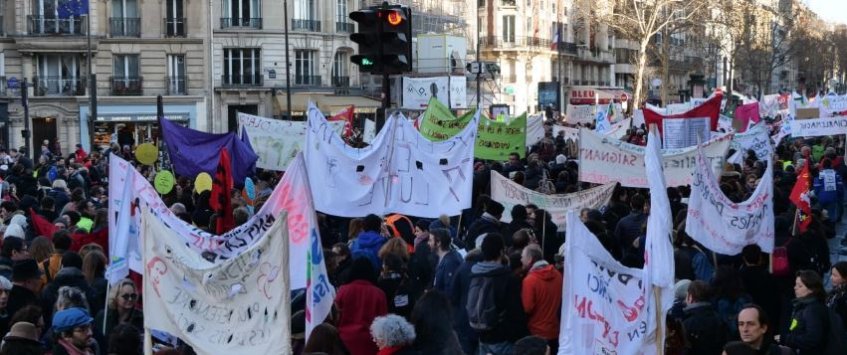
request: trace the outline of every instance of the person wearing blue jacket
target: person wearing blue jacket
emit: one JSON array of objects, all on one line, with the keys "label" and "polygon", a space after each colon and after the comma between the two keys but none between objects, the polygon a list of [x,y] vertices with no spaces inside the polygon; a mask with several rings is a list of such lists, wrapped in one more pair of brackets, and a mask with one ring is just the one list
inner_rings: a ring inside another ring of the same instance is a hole
[{"label": "person wearing blue jacket", "polygon": [[434,289],[439,291],[447,295],[451,294],[454,274],[462,264],[463,259],[457,251],[451,248],[451,237],[450,233],[447,229],[439,228],[430,230],[429,245],[430,249],[433,250],[438,257],[438,262],[433,283]]},{"label": "person wearing blue jacket", "polygon": [[386,243],[387,239],[380,232],[382,228],[382,218],[373,214],[365,216],[363,223],[363,230],[350,245],[350,249],[353,260],[360,258],[367,258],[372,264],[375,270],[381,270],[381,262],[378,256],[379,249]]},{"label": "person wearing blue jacket", "polygon": [[828,159],[823,159],[821,163],[822,168],[817,177],[814,179],[813,186],[814,191],[820,205],[827,211],[829,220],[833,221],[837,218],[838,206],[842,201],[844,190],[842,178],[836,171],[832,169],[832,162]]}]

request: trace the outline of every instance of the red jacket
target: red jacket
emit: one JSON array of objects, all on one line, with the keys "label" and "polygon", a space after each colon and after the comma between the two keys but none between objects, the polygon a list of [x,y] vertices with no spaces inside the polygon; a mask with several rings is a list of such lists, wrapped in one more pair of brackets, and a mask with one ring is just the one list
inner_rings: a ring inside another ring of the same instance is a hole
[{"label": "red jacket", "polygon": [[369,328],[375,318],[387,314],[387,304],[384,292],[370,282],[362,280],[356,280],[340,287],[335,299],[335,304],[339,313],[339,318],[337,326],[340,337],[351,355],[373,355],[377,353],[378,349],[372,338]]},{"label": "red jacket", "polygon": [[562,297],[563,277],[552,265],[533,268],[524,279],[522,284],[521,297],[524,310],[528,316],[528,327],[531,334],[547,340],[558,339],[559,335],[560,315],[560,309]]}]

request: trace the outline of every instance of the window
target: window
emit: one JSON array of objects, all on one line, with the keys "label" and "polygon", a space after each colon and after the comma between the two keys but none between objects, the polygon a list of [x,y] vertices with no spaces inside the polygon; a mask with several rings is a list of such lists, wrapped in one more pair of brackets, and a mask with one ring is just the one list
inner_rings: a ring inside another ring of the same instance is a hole
[{"label": "window", "polygon": [[113,56],[113,76],[111,82],[113,95],[140,95],[142,90],[142,79],[139,73],[139,54],[117,54]]},{"label": "window", "polygon": [[347,67],[348,59],[348,55],[346,52],[342,52],[338,51],[335,55],[332,71],[332,82],[333,86],[349,86],[349,79]]},{"label": "window", "polygon": [[295,50],[295,84],[302,85],[320,85],[320,77],[316,75],[316,70],[317,64],[316,60],[317,56],[317,51],[311,50]]},{"label": "window", "polygon": [[503,32],[502,30],[503,41],[509,43],[515,43],[515,15],[508,15],[503,17],[503,25],[502,23]]},{"label": "window", "polygon": [[185,56],[182,54],[169,54],[166,59],[167,63],[168,81],[168,94],[187,94],[187,82],[185,66]]},{"label": "window", "polygon": [[165,18],[166,32],[166,36],[185,36],[185,21],[183,9],[183,0],[167,0],[166,7],[166,20]]},{"label": "window", "polygon": [[261,28],[261,0],[223,0],[222,7],[222,27],[246,27]]},{"label": "window", "polygon": [[347,0],[337,0],[336,22],[348,22],[348,19]]},{"label": "window", "polygon": [[28,27],[31,34],[82,34],[82,24],[80,16],[71,16],[67,18],[59,18],[59,12],[60,4],[64,4],[65,0],[33,0],[33,16],[29,16]]},{"label": "window", "polygon": [[140,36],[140,25],[138,7],[136,0],[112,0],[112,16],[110,19],[110,31],[112,36]]},{"label": "window", "polygon": [[35,94],[40,96],[47,95],[63,94],[68,95],[82,95],[84,91],[84,86],[80,81],[80,57],[76,55],[58,54],[52,54],[48,55],[36,55],[36,67]]},{"label": "window", "polygon": [[262,76],[260,70],[260,48],[229,48],[224,50],[223,67],[223,76],[222,81],[224,85],[253,85],[262,86]]},{"label": "window", "polygon": [[316,18],[315,4],[314,0],[296,0],[294,3],[294,18],[296,19],[311,20]]}]

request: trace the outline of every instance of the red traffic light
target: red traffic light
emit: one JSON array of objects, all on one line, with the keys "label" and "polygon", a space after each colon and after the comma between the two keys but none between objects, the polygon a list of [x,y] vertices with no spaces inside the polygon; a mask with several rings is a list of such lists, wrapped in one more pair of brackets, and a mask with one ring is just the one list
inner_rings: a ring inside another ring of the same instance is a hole
[{"label": "red traffic light", "polygon": [[398,26],[399,25],[403,22],[403,18],[400,13],[399,11],[388,11],[387,14],[386,19],[388,23],[394,26]]}]

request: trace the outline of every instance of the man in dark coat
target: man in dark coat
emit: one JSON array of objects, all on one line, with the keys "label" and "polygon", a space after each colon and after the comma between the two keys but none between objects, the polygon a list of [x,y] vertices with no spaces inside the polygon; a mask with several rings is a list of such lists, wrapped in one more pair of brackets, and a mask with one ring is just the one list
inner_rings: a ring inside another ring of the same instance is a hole
[{"label": "man in dark coat", "polygon": [[472,223],[468,229],[464,242],[467,250],[471,250],[477,247],[476,242],[477,238],[484,234],[494,233],[501,234],[504,227],[500,221],[504,209],[503,205],[498,202],[492,200],[487,203],[485,211],[481,217]]},{"label": "man in dark coat", "polygon": [[717,355],[721,354],[723,345],[726,343],[726,332],[725,327],[721,319],[715,310],[710,300],[710,292],[708,284],[702,281],[696,280],[689,285],[686,301],[687,305],[684,310],[685,316],[683,323],[688,351],[688,355]]}]

